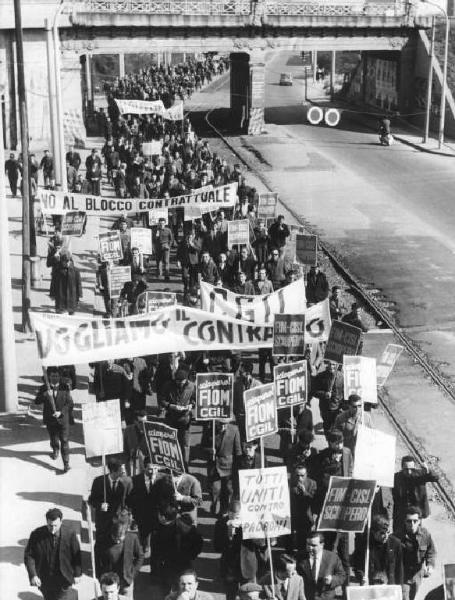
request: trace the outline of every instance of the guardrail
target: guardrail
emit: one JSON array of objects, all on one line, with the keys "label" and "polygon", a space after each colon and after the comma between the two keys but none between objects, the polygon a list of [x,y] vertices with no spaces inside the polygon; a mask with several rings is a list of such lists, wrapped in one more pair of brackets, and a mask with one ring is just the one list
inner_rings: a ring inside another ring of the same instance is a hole
[{"label": "guardrail", "polygon": [[315,0],[311,1],[293,0],[86,0],[79,5],[79,10],[96,13],[176,15],[253,15],[259,12],[263,15],[278,16],[381,16],[401,16],[405,14],[407,3],[402,0],[392,0],[384,2],[376,2],[337,0]]}]

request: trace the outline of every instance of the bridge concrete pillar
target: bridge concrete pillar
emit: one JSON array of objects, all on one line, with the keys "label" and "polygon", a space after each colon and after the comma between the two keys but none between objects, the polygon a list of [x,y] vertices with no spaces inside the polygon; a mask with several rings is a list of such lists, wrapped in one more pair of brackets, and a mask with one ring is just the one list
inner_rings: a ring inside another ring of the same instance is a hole
[{"label": "bridge concrete pillar", "polygon": [[61,82],[62,96],[63,114],[70,113],[74,116],[76,115],[82,119],[83,109],[82,82],[82,66],[79,56],[76,52],[68,51],[63,51],[61,61]]},{"label": "bridge concrete pillar", "polygon": [[230,90],[231,122],[237,127],[244,129],[248,119],[249,111],[249,54],[240,52],[230,54]]},{"label": "bridge concrete pillar", "polygon": [[258,135],[262,133],[264,129],[265,91],[265,53],[262,51],[253,51],[250,56],[250,106],[248,128],[248,135]]},{"label": "bridge concrete pillar", "polygon": [[233,123],[251,135],[258,135],[264,130],[265,84],[265,52],[252,50],[250,54],[246,53],[231,53],[230,83],[231,103],[231,112]]}]

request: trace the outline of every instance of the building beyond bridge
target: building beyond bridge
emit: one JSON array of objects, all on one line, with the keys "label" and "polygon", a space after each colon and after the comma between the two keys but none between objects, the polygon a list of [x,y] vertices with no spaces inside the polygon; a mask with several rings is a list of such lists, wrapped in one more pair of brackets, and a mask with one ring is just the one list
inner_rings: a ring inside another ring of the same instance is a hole
[{"label": "building beyond bridge", "polygon": [[[419,30],[429,27],[431,15],[414,4],[400,0],[320,0],[316,1],[290,0],[87,0],[83,2],[68,2],[58,20],[61,54],[61,83],[64,113],[82,116],[100,91],[96,70],[98,54],[111,56],[112,72],[104,75],[122,75],[133,61],[130,55],[141,54],[156,62],[178,62],[187,56],[216,51],[232,55],[231,79],[232,105],[234,113],[242,112],[260,127],[263,120],[264,94],[264,75],[266,56],[270,51],[345,50],[369,52],[385,61],[389,62],[396,73],[395,83],[398,109],[408,113],[413,104],[417,49],[419,45]],[[46,54],[45,17],[52,22],[59,3],[54,0],[22,0],[26,71],[31,143],[35,148],[49,142],[48,68]],[[4,82],[2,109],[6,135],[6,145],[15,148],[19,138],[13,0],[0,0],[0,81]]]}]

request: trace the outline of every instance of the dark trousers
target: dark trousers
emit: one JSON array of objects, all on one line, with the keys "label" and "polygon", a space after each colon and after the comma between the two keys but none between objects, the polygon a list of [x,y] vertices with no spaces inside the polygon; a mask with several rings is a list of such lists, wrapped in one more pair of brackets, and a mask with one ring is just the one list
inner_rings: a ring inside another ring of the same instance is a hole
[{"label": "dark trousers", "polygon": [[170,259],[170,248],[155,248],[156,255],[157,273],[158,277],[160,274],[160,266],[162,263],[162,268],[164,277],[169,277]]},{"label": "dark trousers", "polygon": [[211,482],[212,502],[214,513],[216,510],[218,500],[220,504],[219,514],[223,514],[228,510],[229,502],[233,494],[233,487],[232,476],[230,475],[222,477],[217,473],[215,473]]},{"label": "dark trousers", "polygon": [[12,195],[15,196],[17,195],[18,179],[17,177],[10,177],[8,174],[8,178],[11,191]]},{"label": "dark trousers", "polygon": [[271,377],[273,381],[273,369],[275,365],[275,362],[273,357],[272,350],[267,348],[262,348],[258,350],[259,360],[259,377],[262,382],[265,378],[265,367],[267,362],[269,362]]},{"label": "dark trousers", "polygon": [[51,579],[49,581],[43,582],[40,590],[43,595],[44,600],[75,600],[78,596],[77,591],[72,588],[66,580],[62,584],[62,578],[60,577],[55,580]]},{"label": "dark trousers", "polygon": [[51,424],[47,424],[47,429],[49,434],[51,447],[54,452],[58,452],[60,449],[64,465],[69,464],[69,444],[68,439],[69,433],[68,428],[64,426]]}]

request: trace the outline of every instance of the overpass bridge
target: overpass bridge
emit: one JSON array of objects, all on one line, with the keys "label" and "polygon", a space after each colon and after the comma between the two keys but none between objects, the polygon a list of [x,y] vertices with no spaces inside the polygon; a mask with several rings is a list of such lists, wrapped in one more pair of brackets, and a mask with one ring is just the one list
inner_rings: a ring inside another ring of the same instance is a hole
[{"label": "overpass bridge", "polygon": [[[67,3],[59,20],[59,35],[61,58],[61,83],[64,110],[80,111],[93,95],[92,61],[96,55],[108,54],[117,56],[118,75],[124,74],[125,54],[152,53],[157,61],[171,61],[173,52],[181,56],[215,51],[231,54],[231,99],[234,112],[245,111],[260,128],[263,121],[265,56],[269,51],[277,50],[307,51],[312,50],[385,52],[396,63],[398,96],[401,108],[409,105],[409,95],[412,88],[413,66],[419,30],[430,26],[431,16],[429,11],[406,0],[89,0]],[[32,144],[38,145],[49,136],[49,111],[47,99],[48,66],[46,56],[46,35],[43,18],[51,18],[59,5],[58,0],[23,0],[23,12],[26,70]],[[14,20],[11,0],[0,0],[0,74],[6,82],[2,106],[7,135],[6,144],[13,147],[17,141],[17,104],[15,78]]]}]

